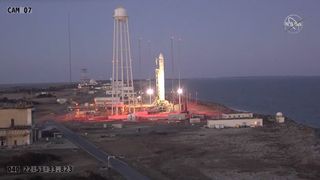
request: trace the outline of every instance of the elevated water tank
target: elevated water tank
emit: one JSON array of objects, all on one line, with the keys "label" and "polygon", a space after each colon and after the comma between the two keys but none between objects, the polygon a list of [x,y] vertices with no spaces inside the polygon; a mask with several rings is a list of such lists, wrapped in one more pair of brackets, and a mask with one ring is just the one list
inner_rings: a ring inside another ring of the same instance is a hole
[{"label": "elevated water tank", "polygon": [[115,9],[114,12],[113,17],[117,19],[124,19],[128,17],[126,10],[122,7],[119,7]]}]

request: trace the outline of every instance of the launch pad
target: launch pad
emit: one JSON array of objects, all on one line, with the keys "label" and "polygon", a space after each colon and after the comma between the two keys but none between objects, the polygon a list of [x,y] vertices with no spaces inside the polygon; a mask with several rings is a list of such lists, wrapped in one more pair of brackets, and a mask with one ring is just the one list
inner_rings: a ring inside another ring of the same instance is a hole
[{"label": "launch pad", "polygon": [[[180,113],[186,111],[186,105],[182,104],[185,102],[182,89],[179,82],[179,87],[176,93],[172,91],[166,93],[165,82],[165,57],[163,53],[161,53],[154,59],[149,60],[155,62],[154,78],[145,81],[141,80],[134,82],[132,67],[133,62],[132,60],[129,24],[127,11],[123,7],[119,7],[114,10],[113,17],[114,22],[113,41],[112,72],[112,76],[110,79],[110,83],[107,83],[100,87],[94,87],[105,91],[104,95],[99,94],[99,96],[95,95],[95,89],[89,91],[94,94],[94,103],[87,102],[90,106],[83,105],[81,106],[77,104],[72,107],[75,111],[74,119],[105,120],[128,120],[132,121],[139,120],[148,120],[167,119],[170,114]],[[179,105],[175,104],[177,96],[179,99]],[[86,69],[82,70],[83,74],[86,74]],[[87,79],[87,77],[83,75],[82,79]],[[137,83],[141,83],[138,87]]]}]

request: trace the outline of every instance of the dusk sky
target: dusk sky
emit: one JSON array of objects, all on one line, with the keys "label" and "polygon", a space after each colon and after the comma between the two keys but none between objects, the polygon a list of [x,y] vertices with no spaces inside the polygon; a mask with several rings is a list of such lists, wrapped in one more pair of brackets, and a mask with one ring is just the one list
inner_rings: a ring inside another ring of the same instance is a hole
[{"label": "dusk sky", "polygon": [[[80,77],[80,68],[87,68],[89,76],[96,79],[110,79],[112,72],[112,60],[113,10],[120,5],[128,11],[132,51],[133,57],[134,78],[153,76],[154,68],[154,57],[163,52],[166,65],[166,78],[171,77],[170,36],[174,37],[175,62],[183,78],[204,78],[246,76],[320,76],[320,0],[179,0],[87,0],[68,1],[60,0],[28,0],[22,1],[0,0],[0,84],[15,83],[58,82],[67,82],[69,78],[68,53],[68,13],[70,13],[71,28],[72,76],[74,81],[78,81]],[[301,32],[296,34],[290,34],[284,30],[284,19],[291,14],[297,14],[303,18],[303,28]],[[10,6],[27,6],[32,7],[32,14],[9,14],[6,9]],[[140,37],[142,45],[142,73],[138,72],[138,41]],[[176,77],[179,72],[176,67]]]}]

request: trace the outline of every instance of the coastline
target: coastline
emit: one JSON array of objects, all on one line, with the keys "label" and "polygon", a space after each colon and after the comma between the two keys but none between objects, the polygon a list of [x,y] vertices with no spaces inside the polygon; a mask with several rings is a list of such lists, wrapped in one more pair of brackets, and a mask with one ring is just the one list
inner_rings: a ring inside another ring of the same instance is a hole
[{"label": "coastline", "polygon": [[[255,128],[237,128],[211,129],[203,128],[203,124],[192,126],[188,123],[166,124],[162,122],[146,122],[138,123],[122,122],[125,128],[117,129],[103,128],[103,123],[111,126],[113,122],[82,122],[72,121],[63,123],[68,127],[80,134],[86,134],[86,138],[108,153],[118,156],[125,157],[126,162],[153,179],[183,179],[194,178],[211,179],[215,178],[226,179],[242,178],[247,179],[295,179],[299,178],[320,179],[320,145],[319,132],[314,128],[303,125],[287,118],[284,124],[279,124],[268,120],[274,117],[272,115],[254,114],[265,119],[264,127]],[[46,98],[36,99],[26,92],[8,93],[11,97],[22,98],[39,102],[36,106],[35,119],[38,123],[49,118],[51,119],[65,113],[66,105],[57,104],[54,98]],[[219,103],[198,101],[200,108],[207,108],[214,114],[226,112],[234,112],[235,110]],[[71,98],[76,96],[73,89],[56,90],[53,93],[58,97],[66,96]]]},{"label": "coastline", "polygon": [[[260,113],[248,110],[239,109],[230,107],[221,103],[211,102],[213,101],[208,101],[198,100],[198,103],[211,107],[220,106],[229,110],[229,112],[251,112],[255,114],[255,115],[263,118],[267,120],[267,119],[271,119],[275,117],[275,115],[264,113]],[[319,131],[319,138],[320,136],[320,127],[316,127],[302,122],[300,122],[291,118],[287,116],[285,116],[286,121],[289,121],[294,123],[298,126],[302,126],[313,129],[317,131]]]},{"label": "coastline", "polygon": [[[55,83],[44,83],[24,84],[20,84],[23,86],[17,85],[13,85],[4,89],[0,89],[1,94],[0,95],[0,99],[6,97],[6,93],[7,94],[23,93],[30,94],[43,91],[54,92],[63,90],[74,86],[67,83],[61,82],[62,83],[59,82]],[[261,113],[257,113],[257,112],[240,109],[235,108],[225,105],[224,104],[211,101],[197,100],[198,104],[206,106],[210,108],[217,109],[220,111],[232,113],[233,112],[251,112],[260,117],[263,117],[265,121],[266,120],[274,118],[274,115]],[[315,127],[295,120],[286,116],[286,121],[292,122],[298,126],[302,126],[314,129],[320,132],[320,127]],[[19,99],[25,99],[26,97],[22,96],[24,97],[16,98]],[[196,101],[193,99],[191,99],[191,101]],[[35,86],[32,85],[37,85]]]}]

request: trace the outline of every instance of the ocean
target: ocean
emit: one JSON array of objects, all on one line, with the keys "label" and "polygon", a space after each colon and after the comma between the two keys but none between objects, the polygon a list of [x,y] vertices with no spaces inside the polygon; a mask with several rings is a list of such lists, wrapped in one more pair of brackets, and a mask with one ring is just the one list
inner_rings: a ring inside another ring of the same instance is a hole
[{"label": "ocean", "polygon": [[249,111],[265,114],[274,114],[277,112],[283,112],[285,116],[289,117],[299,123],[314,127],[320,127],[320,77],[247,77],[243,78],[225,78],[203,79],[191,79],[182,81],[182,85],[195,97],[195,92],[198,92],[198,99],[204,101],[220,103],[234,109]]}]

